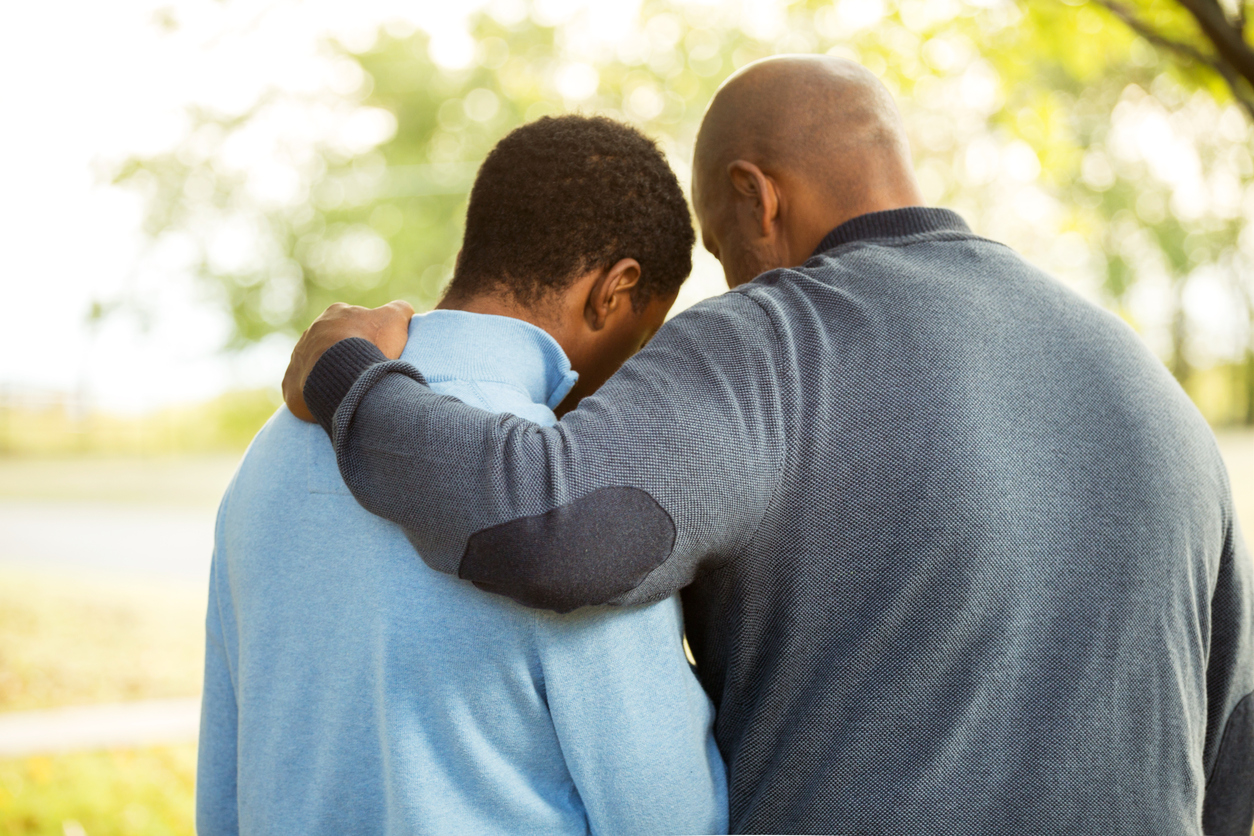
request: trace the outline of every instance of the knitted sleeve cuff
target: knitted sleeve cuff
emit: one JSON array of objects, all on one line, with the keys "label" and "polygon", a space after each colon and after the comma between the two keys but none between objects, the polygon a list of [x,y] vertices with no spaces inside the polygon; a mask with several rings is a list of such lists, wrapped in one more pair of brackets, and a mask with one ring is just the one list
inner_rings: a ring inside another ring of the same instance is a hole
[{"label": "knitted sleeve cuff", "polygon": [[360,338],[351,338],[336,343],[322,355],[308,376],[303,391],[307,407],[328,435],[332,436],[332,424],[337,408],[354,383],[367,368],[388,359],[377,347],[367,340]]}]

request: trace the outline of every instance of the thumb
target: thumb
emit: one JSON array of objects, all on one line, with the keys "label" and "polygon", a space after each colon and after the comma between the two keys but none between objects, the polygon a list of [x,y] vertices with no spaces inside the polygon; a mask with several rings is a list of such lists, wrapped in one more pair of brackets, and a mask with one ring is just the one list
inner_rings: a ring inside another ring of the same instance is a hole
[{"label": "thumb", "polygon": [[408,302],[404,300],[394,300],[383,307],[391,309],[398,316],[407,319],[412,318],[415,313],[413,306]]},{"label": "thumb", "polygon": [[414,315],[414,309],[411,304],[403,300],[396,300],[375,310],[381,317],[376,320],[377,328],[374,343],[390,360],[399,358],[408,340],[409,323]]}]

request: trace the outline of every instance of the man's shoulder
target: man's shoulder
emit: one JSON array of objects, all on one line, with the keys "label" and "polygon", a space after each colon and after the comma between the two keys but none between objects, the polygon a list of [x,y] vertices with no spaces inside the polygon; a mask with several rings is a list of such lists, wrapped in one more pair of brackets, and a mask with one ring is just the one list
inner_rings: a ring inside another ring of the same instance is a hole
[{"label": "man's shoulder", "polygon": [[673,316],[658,334],[688,331],[699,337],[707,337],[715,341],[710,344],[710,350],[716,350],[719,342],[740,339],[756,339],[773,334],[772,319],[756,281],[705,299]]},{"label": "man's shoulder", "polygon": [[302,421],[294,416],[285,405],[281,407],[271,416],[253,438],[245,452],[241,464],[281,456],[287,456],[298,450],[304,450],[314,434],[325,435],[318,425]]}]

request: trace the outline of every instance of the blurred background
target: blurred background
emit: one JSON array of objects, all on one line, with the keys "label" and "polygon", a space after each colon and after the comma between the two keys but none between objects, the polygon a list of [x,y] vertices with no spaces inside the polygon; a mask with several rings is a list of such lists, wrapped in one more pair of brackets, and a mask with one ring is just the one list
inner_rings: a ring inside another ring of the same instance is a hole
[{"label": "blurred background", "polygon": [[[1,29],[0,231],[4,325],[0,330],[0,832],[62,835],[190,833],[204,602],[215,505],[249,439],[280,403],[277,386],[296,335],[332,300],[374,306],[398,297],[428,309],[451,274],[468,189],[482,156],[509,128],[551,112],[603,113],[633,123],[657,138],[686,185],[695,130],[712,91],[734,69],[773,52],[826,52],[856,58],[880,76],[902,103],[926,199],[959,211],[977,233],[1005,242],[1082,294],[1126,319],[1161,357],[1218,432],[1245,520],[1254,519],[1254,174],[1254,60],[1242,0],[615,0],[492,0],[484,1],[120,0],[8,4]],[[676,310],[724,289],[720,267],[701,250]]]}]

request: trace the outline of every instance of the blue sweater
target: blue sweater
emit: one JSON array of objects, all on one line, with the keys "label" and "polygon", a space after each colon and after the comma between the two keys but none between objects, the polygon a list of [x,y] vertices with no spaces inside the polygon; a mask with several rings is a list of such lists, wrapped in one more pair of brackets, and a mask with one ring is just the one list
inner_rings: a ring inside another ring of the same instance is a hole
[{"label": "blue sweater", "polygon": [[[517,834],[725,832],[726,774],[712,737],[713,710],[683,655],[678,599],[632,609],[591,608],[565,617],[520,606],[427,568],[414,554],[401,529],[360,509],[337,472],[331,446],[321,431],[281,409],[255,439],[220,507],[211,581],[196,818],[201,836],[228,833],[341,836],[348,833]],[[474,405],[548,425],[574,378],[561,347],[543,331],[519,320],[439,310],[413,320],[405,356],[438,390]],[[438,494],[456,487],[441,474],[424,488]]]},{"label": "blue sweater", "polygon": [[[732,827],[739,831],[862,834],[1249,834],[1254,800],[1254,605],[1254,577],[1232,508],[1227,476],[1208,427],[1166,370],[1122,322],[1077,297],[1004,246],[976,237],[951,211],[917,208],[861,216],[832,231],[804,266],[774,271],[674,318],[592,398],[552,428],[484,413],[431,392],[410,365],[386,362],[363,341],[344,341],[322,358],[306,386],[306,400],[330,427],[348,486],[366,507],[404,525],[427,562],[530,604],[563,610],[590,603],[652,601],[684,586],[685,617],[702,681],[718,707],[717,736],[729,766]],[[455,488],[439,494],[417,489],[439,474]]]}]

